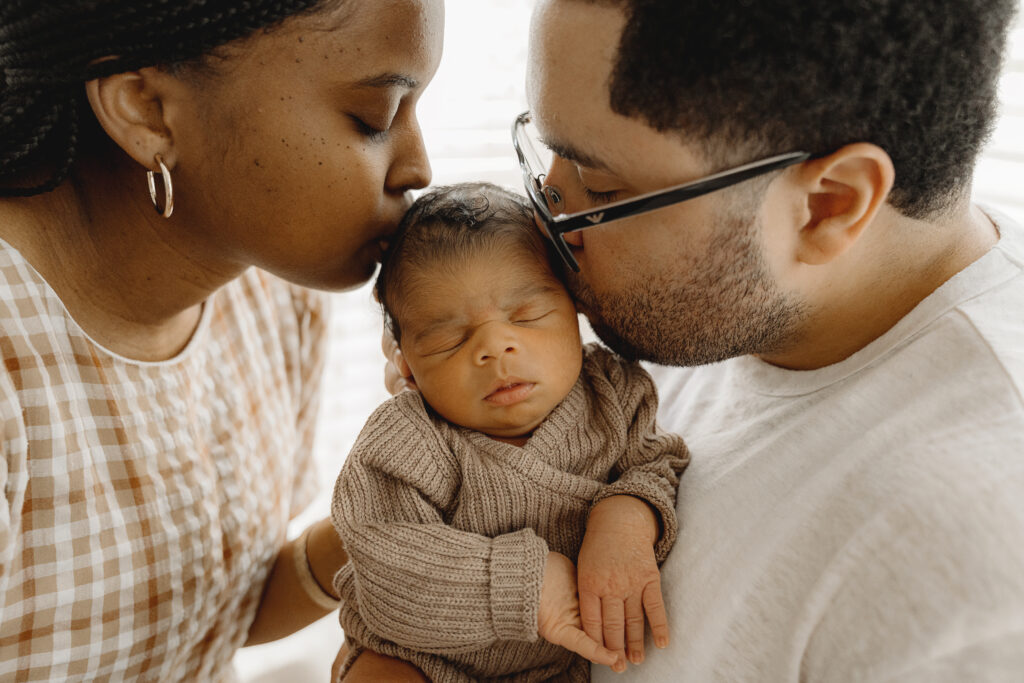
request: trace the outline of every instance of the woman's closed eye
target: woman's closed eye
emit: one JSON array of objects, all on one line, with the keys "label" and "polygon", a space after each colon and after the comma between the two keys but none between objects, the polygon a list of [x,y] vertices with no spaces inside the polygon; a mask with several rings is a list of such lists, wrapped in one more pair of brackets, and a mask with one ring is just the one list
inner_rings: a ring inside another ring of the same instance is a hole
[{"label": "woman's closed eye", "polygon": [[355,124],[358,131],[365,137],[372,142],[382,142],[387,138],[389,131],[388,127],[382,128],[376,127],[366,122],[362,119],[354,115],[349,115]]}]

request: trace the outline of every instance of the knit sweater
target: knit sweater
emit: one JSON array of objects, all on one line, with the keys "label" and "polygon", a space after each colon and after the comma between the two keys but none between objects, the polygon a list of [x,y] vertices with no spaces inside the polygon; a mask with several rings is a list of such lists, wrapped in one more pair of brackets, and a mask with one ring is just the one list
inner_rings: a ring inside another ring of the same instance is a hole
[{"label": "knit sweater", "polygon": [[521,448],[446,422],[430,410],[418,393],[405,392],[381,405],[366,423],[337,480],[332,503],[332,518],[351,559],[334,580],[343,601],[339,617],[351,649],[343,673],[363,648],[412,662],[434,681],[461,682],[501,677],[502,681],[589,680],[589,666],[583,659],[538,637],[538,609],[547,552],[557,551],[576,561],[591,506],[611,495],[628,494],[645,500],[660,513],[661,533],[654,552],[661,563],[676,537],[675,495],[678,478],[688,462],[687,448],[678,436],[661,432],[655,425],[657,402],[654,384],[645,370],[594,345],[585,347],[582,373],[570,392]]}]

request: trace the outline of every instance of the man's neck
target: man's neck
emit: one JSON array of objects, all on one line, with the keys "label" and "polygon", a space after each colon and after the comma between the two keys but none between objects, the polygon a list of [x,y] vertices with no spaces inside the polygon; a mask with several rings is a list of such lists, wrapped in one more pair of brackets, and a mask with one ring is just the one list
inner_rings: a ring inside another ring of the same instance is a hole
[{"label": "man's neck", "polygon": [[203,300],[240,273],[242,268],[222,265],[214,269],[198,255],[185,234],[178,233],[150,206],[142,169],[129,176],[82,165],[77,181],[68,181],[48,195],[0,202],[0,236],[15,246],[51,286],[79,325],[98,342],[118,354],[141,360],[154,361],[173,357],[187,344],[198,322]]},{"label": "man's neck", "polygon": [[810,306],[811,312],[795,343],[781,352],[758,355],[762,360],[781,367],[797,370],[812,370],[842,361],[883,335],[940,286],[989,251],[999,240],[998,231],[990,219],[977,207],[967,206],[950,217],[936,222],[914,221],[900,216],[890,209],[843,258],[843,263],[830,264],[828,274],[813,287],[819,295]]}]

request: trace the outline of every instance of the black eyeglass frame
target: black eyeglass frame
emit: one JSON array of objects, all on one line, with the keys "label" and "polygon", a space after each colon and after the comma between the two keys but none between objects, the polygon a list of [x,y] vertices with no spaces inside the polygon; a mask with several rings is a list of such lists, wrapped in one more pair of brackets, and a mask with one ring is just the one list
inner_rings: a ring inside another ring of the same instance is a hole
[{"label": "black eyeglass frame", "polygon": [[808,152],[793,152],[762,159],[685,183],[574,213],[553,215],[548,203],[548,192],[557,192],[557,188],[543,185],[543,174],[535,176],[527,161],[520,140],[520,132],[530,120],[530,111],[525,111],[516,118],[512,126],[512,140],[518,159],[528,197],[533,205],[542,228],[567,266],[575,272],[580,272],[579,265],[564,238],[564,234],[638,215],[679,203],[735,185],[755,177],[800,163],[812,157]]}]

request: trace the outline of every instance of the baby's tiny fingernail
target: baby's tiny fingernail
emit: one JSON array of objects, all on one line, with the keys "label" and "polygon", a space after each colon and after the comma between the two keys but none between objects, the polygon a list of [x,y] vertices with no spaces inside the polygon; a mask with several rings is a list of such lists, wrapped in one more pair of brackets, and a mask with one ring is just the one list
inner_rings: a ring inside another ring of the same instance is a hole
[{"label": "baby's tiny fingernail", "polygon": [[643,660],[642,654],[638,652],[630,653],[630,661],[634,664],[640,664]]},{"label": "baby's tiny fingernail", "polygon": [[655,640],[655,644],[657,648],[663,649],[668,646],[668,639],[665,637],[660,637]]}]

